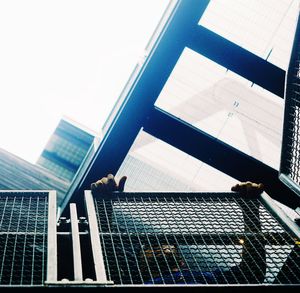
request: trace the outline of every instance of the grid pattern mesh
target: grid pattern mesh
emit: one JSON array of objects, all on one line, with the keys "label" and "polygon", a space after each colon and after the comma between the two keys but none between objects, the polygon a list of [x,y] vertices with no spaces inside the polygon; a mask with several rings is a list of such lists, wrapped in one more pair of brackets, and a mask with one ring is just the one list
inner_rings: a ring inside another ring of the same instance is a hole
[{"label": "grid pattern mesh", "polygon": [[300,194],[300,24],[298,19],[298,25],[296,33],[292,52],[289,66],[286,86],[285,107],[283,137],[282,157],[281,166],[281,171],[287,175],[298,185]]},{"label": "grid pattern mesh", "polygon": [[99,231],[107,277],[116,284],[264,284],[300,284],[299,240],[289,233],[268,211],[258,200],[248,200],[237,198],[231,193],[189,193],[178,195],[180,193],[125,193],[112,199],[95,199],[96,212],[98,220]]},{"label": "grid pattern mesh", "polygon": [[44,284],[46,275],[47,241],[48,202],[47,197],[48,193],[21,193],[15,194],[7,193],[0,193],[0,285],[40,285]]}]

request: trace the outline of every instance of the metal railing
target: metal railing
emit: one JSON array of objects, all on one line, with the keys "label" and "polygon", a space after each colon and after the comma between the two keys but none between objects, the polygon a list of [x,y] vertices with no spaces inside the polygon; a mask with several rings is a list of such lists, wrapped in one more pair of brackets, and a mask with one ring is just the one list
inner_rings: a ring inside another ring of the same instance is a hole
[{"label": "metal railing", "polygon": [[291,189],[298,195],[300,196],[300,18],[298,18],[298,22],[296,30],[288,69],[286,78],[285,89],[285,104],[283,128],[283,133],[280,168],[279,173],[279,178]]},{"label": "metal railing", "polygon": [[[300,234],[299,228],[293,221],[279,213],[271,198],[265,194],[258,199],[244,199],[234,193],[154,193],[129,193],[115,194],[109,198],[94,198],[96,215],[101,248],[94,251],[102,251],[101,262],[101,267],[105,266],[105,277],[116,285],[169,284],[167,285],[209,284],[300,284],[299,240]],[[91,197],[88,191],[85,198]]]},{"label": "metal railing", "polygon": [[52,191],[0,191],[0,286],[43,286],[48,273],[48,278],[55,278],[55,259],[52,255],[56,255],[56,223],[55,215],[56,203],[56,194]]},{"label": "metal railing", "polygon": [[70,219],[57,219],[56,200],[55,192],[19,191],[0,192],[0,287],[46,287],[113,287],[166,285],[170,286],[253,285],[300,285],[300,228],[265,192],[258,198],[246,199],[233,192],[221,193],[172,192],[164,193],[160,192],[150,193],[130,192],[117,193],[103,197],[93,196],[88,189],[85,193],[86,217],[77,218],[76,204],[70,202]]}]

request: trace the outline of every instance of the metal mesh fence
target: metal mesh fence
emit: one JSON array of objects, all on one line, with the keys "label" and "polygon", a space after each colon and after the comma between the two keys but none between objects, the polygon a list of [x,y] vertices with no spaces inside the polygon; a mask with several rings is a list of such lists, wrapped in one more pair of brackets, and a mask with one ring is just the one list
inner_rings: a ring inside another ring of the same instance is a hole
[{"label": "metal mesh fence", "polygon": [[284,122],[283,135],[282,148],[280,172],[288,176],[293,183],[295,183],[297,188],[295,190],[300,196],[300,24],[298,19],[298,24],[295,36],[294,43],[290,60],[286,81],[285,104]]},{"label": "metal mesh fence", "polygon": [[245,199],[237,197],[232,193],[152,193],[124,193],[109,199],[94,199],[107,278],[117,284],[300,284],[299,240],[280,223],[266,208],[258,199]]},{"label": "metal mesh fence", "polygon": [[28,193],[0,192],[0,285],[43,285],[46,277],[47,245],[48,197],[48,193]]}]

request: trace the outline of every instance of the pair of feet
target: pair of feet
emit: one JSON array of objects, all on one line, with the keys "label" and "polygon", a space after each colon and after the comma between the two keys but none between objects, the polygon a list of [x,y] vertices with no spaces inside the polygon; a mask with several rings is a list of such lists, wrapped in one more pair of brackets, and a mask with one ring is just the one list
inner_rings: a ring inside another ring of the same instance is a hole
[{"label": "pair of feet", "polygon": [[[128,176],[124,176],[119,179],[121,180],[116,180],[115,176],[113,174],[109,174],[105,177],[103,177],[95,182],[91,184],[91,190],[93,194],[108,194],[117,191],[121,192],[124,191],[125,184]],[[264,190],[264,185],[261,183],[255,183],[248,181],[244,182],[238,183],[237,184],[231,187],[231,191],[237,192],[243,196],[248,197],[255,197],[261,194]]]}]

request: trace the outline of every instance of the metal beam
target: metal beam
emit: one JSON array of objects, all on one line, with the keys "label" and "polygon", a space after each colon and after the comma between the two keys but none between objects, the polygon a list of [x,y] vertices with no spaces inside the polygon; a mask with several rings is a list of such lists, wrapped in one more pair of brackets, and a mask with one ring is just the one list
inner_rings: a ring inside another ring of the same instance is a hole
[{"label": "metal beam", "polygon": [[285,71],[271,63],[239,46],[200,25],[193,27],[189,33],[190,37],[187,46],[191,49],[232,71],[282,98],[284,97]]},{"label": "metal beam", "polygon": [[[84,172],[80,174],[80,178],[75,178],[62,205],[62,212],[70,200],[77,202],[82,199],[83,190],[90,189],[90,184],[100,178],[110,173],[116,174],[130,149],[139,132],[144,126],[167,142],[179,148],[194,144],[194,139],[186,141],[186,146],[181,146],[182,134],[169,137],[163,121],[169,116],[163,116],[161,124],[154,126],[158,113],[151,114],[154,104],[186,46],[190,46],[193,49],[236,72],[251,79],[255,83],[265,85],[268,89],[281,95],[284,72],[249,52],[215,34],[199,26],[198,23],[208,4],[209,0],[183,0],[174,2],[175,6],[169,6],[169,10],[165,14],[165,18],[158,36],[153,43],[148,56],[143,64],[137,66],[119,99],[112,114],[108,119],[109,123],[103,138],[94,156],[89,163]],[[231,149],[231,155],[235,162],[235,167],[226,167],[224,173],[235,173],[234,169],[243,168],[243,157],[238,150]],[[222,171],[224,167],[220,158],[216,157],[207,157],[207,163]],[[262,166],[259,178],[266,179],[263,174],[264,170],[270,173],[273,181],[275,175],[274,170],[270,170],[267,166]],[[244,176],[235,175],[250,180],[255,172],[245,172]],[[252,158],[246,160],[250,165],[250,161],[256,170],[258,162]],[[195,151],[200,142],[202,148],[206,146],[206,142],[199,140],[194,147]],[[195,130],[186,124],[183,131],[191,132]],[[152,123],[145,125],[147,117],[151,117]],[[253,68],[255,63],[259,67],[258,72]],[[192,149],[187,148],[186,153],[193,152]],[[77,204],[78,212],[82,206]],[[225,48],[216,50],[216,46]],[[243,66],[244,59],[248,62]],[[275,74],[274,78],[267,76]],[[200,40],[192,40],[197,37]],[[236,53],[238,57],[232,57]],[[215,149],[216,155],[219,150]],[[207,42],[212,42],[211,46]],[[273,81],[275,85],[270,85]],[[242,161],[238,163],[240,157]],[[176,120],[171,119],[172,123]],[[225,150],[221,148],[222,153]],[[231,166],[232,161],[228,164]]]},{"label": "metal beam", "polygon": [[[70,200],[77,202],[82,199],[82,195],[85,189],[90,189],[90,184],[95,181],[100,177],[105,176],[109,173],[115,174],[118,170],[140,130],[143,126],[144,122],[177,62],[187,42],[188,34],[191,28],[197,24],[201,16],[205,10],[209,2],[208,0],[186,0],[182,1],[175,1],[175,6],[169,6],[170,11],[165,14],[166,20],[162,27],[160,35],[155,41],[147,59],[144,64],[133,73],[131,80],[127,85],[117,103],[118,107],[113,115],[113,119],[108,118],[110,121],[109,126],[95,155],[87,168],[85,174],[81,175],[80,181],[72,185],[62,204],[62,210],[64,214],[65,208]],[[77,204],[78,214],[81,206]]]},{"label": "metal beam", "polygon": [[285,204],[294,208],[299,204],[298,200],[293,192],[288,189],[279,179],[278,175],[278,171],[256,159],[225,143],[189,124],[158,108],[154,108],[144,128],[147,133],[175,147],[228,175],[240,181],[245,181],[262,182],[265,186],[267,193],[275,199]]}]

